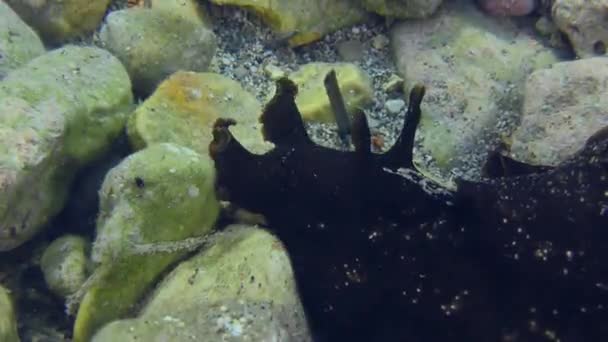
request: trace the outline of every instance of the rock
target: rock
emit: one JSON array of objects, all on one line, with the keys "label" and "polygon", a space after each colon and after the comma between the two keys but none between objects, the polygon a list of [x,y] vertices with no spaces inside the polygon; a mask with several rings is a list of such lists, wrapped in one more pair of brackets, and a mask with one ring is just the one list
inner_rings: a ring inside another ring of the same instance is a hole
[{"label": "rock", "polygon": [[280,36],[286,37],[290,46],[298,46],[310,43],[320,39],[324,35],[345,27],[364,22],[368,17],[364,9],[350,0],[300,0],[296,1],[290,0],[274,0],[270,1],[248,0],[211,0],[211,2],[220,5],[239,6],[251,10],[257,14]]},{"label": "rock", "polygon": [[397,92],[398,91],[403,92],[404,81],[403,78],[398,75],[394,74],[391,74],[389,78],[382,86],[383,91],[387,93]]},{"label": "rock", "polygon": [[138,149],[158,142],[170,142],[186,146],[202,154],[207,154],[209,144],[212,140],[211,129],[216,119],[220,117],[229,117],[237,120],[238,124],[230,128],[234,134],[249,148],[257,152],[263,152],[271,146],[263,141],[258,120],[261,110],[261,106],[254,96],[243,89],[239,83],[223,75],[212,73],[200,73],[179,71],[160,84],[158,88],[135,112],[131,117],[128,124],[128,134],[133,146]]},{"label": "rock", "polygon": [[481,8],[489,14],[496,16],[523,16],[531,14],[536,8],[538,0],[477,0],[477,2]]},{"label": "rock", "polygon": [[288,76],[298,85],[298,94],[296,98],[296,102],[304,120],[310,121],[327,122],[334,122],[334,117],[329,100],[326,94],[324,83],[324,79],[331,69],[335,70],[340,89],[348,112],[352,114],[355,109],[363,107],[372,102],[373,98],[373,91],[371,81],[368,75],[360,68],[354,64],[350,63],[328,63],[316,62],[303,65],[297,70]]},{"label": "rock", "polygon": [[44,53],[45,49],[38,35],[26,24],[20,18],[6,3],[0,1],[0,80],[3,79],[8,72],[23,65],[32,59]]},{"label": "rock", "polygon": [[275,237],[261,229],[238,225],[232,225],[214,237],[204,249],[188,260],[183,262],[164,279],[136,318],[112,322],[98,332],[92,342],[133,341],[222,341],[311,341],[303,309],[298,297],[293,273],[288,255],[281,242]]},{"label": "rock", "polygon": [[390,113],[392,114],[396,114],[400,112],[405,106],[405,101],[401,99],[392,99],[387,101],[386,100],[385,106],[386,110]]},{"label": "rock", "polygon": [[111,0],[5,0],[27,23],[36,29],[45,42],[52,44],[58,44],[74,38],[88,34],[98,28],[106,12]]},{"label": "rock", "polygon": [[432,15],[438,9],[442,2],[442,0],[362,0],[364,7],[368,10],[384,16],[402,19],[415,19],[426,18]]},{"label": "rock", "polygon": [[386,35],[382,34],[377,34],[372,40],[372,46],[374,49],[381,50],[385,48],[390,44],[390,40],[389,39]]},{"label": "rock", "polygon": [[608,46],[608,22],[606,19],[608,16],[608,0],[555,0],[552,9],[552,17],[559,29],[567,35],[577,55],[582,58],[606,54],[606,46]]},{"label": "rock", "polygon": [[591,58],[554,64],[552,68],[537,70],[529,76],[526,85],[522,122],[512,136],[511,152],[516,159],[532,164],[556,165],[569,157],[584,145],[585,141],[600,128],[608,125],[608,77],[608,59],[603,57]]},{"label": "rock", "polygon": [[362,59],[364,54],[364,48],[363,44],[359,41],[355,40],[347,40],[337,44],[337,49],[338,53],[342,60],[348,62],[352,62],[357,61]]},{"label": "rock", "polygon": [[63,207],[70,185],[76,171],[84,165],[98,158],[106,152],[110,144],[122,131],[132,104],[131,84],[128,75],[119,60],[105,50],[89,47],[66,46],[37,57],[21,68],[14,70],[0,82],[0,251],[13,249],[32,237]]},{"label": "rock", "polygon": [[195,0],[149,0],[150,8],[155,9],[162,10],[170,14],[175,15],[182,19],[190,20],[196,23],[205,25],[211,30],[211,20],[208,14],[204,9],[201,3]]},{"label": "rock", "polygon": [[20,340],[18,334],[17,327],[17,323],[12,301],[10,294],[5,288],[0,285],[0,341],[7,342],[19,342]]},{"label": "rock", "polygon": [[280,67],[272,64],[268,64],[264,66],[264,71],[265,73],[270,79],[275,81],[287,75],[286,74]]},{"label": "rock", "polygon": [[503,130],[505,134],[509,133],[520,110],[521,95],[526,76],[534,70],[550,65],[559,59],[554,51],[543,47],[531,38],[531,33],[523,31],[513,22],[505,20],[501,21],[484,15],[469,1],[458,0],[445,3],[437,15],[428,20],[404,22],[396,26],[392,32],[392,45],[399,72],[405,77],[408,88],[417,83],[423,83],[428,89],[422,108],[423,113],[416,137],[422,143],[415,156],[420,165],[428,164],[422,157],[430,155],[441,177],[449,178],[454,168],[471,172],[467,177],[479,176],[479,171],[488,151],[498,138],[498,131]]},{"label": "rock", "polygon": [[73,294],[80,288],[87,278],[87,269],[89,244],[84,238],[73,235],[67,235],[54,240],[46,249],[43,254],[40,263],[46,283],[50,290],[60,297],[66,297]]},{"label": "rock", "polygon": [[[91,258],[97,267],[82,289],[83,296],[79,306],[74,329],[74,342],[88,341],[98,328],[111,321],[124,317],[166,269],[202,242],[211,230],[219,214],[219,203],[215,196],[214,187],[215,171],[209,157],[201,155],[190,149],[173,144],[164,143],[153,145],[129,156],[107,174],[100,192],[100,209],[98,218],[97,233],[93,246]],[[79,294],[72,299],[78,300]]]},{"label": "rock", "polygon": [[137,8],[110,12],[100,32],[100,38],[103,45],[120,59],[126,67],[133,82],[134,89],[144,95],[150,94],[163,79],[179,70],[198,71],[207,71],[217,47],[215,34],[203,24],[188,20],[183,20],[178,16],[169,13],[165,10],[160,10]]}]

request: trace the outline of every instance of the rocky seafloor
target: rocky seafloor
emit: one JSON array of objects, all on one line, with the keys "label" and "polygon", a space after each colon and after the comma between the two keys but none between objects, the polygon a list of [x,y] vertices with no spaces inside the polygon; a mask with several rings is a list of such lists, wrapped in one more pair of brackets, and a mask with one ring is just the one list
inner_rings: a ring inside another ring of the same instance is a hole
[{"label": "rocky seafloor", "polygon": [[213,164],[208,155],[212,123],[221,116],[238,120],[233,133],[247,148],[259,152],[270,149],[260,133],[259,114],[274,92],[274,80],[286,75],[299,86],[298,105],[312,139],[321,145],[344,149],[323,83],[324,74],[334,68],[349,113],[362,109],[369,120],[374,151],[386,151],[394,142],[406,113],[409,89],[418,82],[427,87],[415,152],[416,165],[426,174],[448,185],[453,177],[478,180],[488,151],[505,144],[513,158],[533,164],[556,165],[575,152],[594,131],[608,124],[607,0],[502,1],[318,0],[255,0],[37,1],[4,0],[0,5],[0,341],[110,341],[153,340],[306,341],[312,339],[286,250],[275,236],[252,224],[238,223],[221,230],[226,210],[215,194]]}]

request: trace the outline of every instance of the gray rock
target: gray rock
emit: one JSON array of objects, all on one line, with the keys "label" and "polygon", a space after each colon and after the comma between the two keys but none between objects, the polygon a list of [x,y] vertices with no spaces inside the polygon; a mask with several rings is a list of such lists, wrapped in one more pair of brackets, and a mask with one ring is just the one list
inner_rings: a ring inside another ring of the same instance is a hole
[{"label": "gray rock", "polygon": [[232,225],[212,238],[204,249],[188,260],[182,263],[164,279],[136,318],[116,321],[105,326],[93,337],[93,342],[105,342],[122,341],[126,342],[145,341],[155,342],[168,341],[182,342],[197,341],[311,341],[310,335],[303,308],[297,295],[296,285],[288,254],[279,240],[264,230],[240,225]]},{"label": "gray rock", "polygon": [[552,9],[552,17],[559,29],[567,35],[574,49],[579,57],[589,57],[601,55],[605,55],[608,44],[608,0],[555,0]]},{"label": "gray rock", "polygon": [[124,128],[128,111],[132,105],[131,83],[121,62],[105,50],[89,47],[66,46],[43,55],[34,59],[24,66],[9,73],[0,83],[0,251],[13,249],[32,237],[63,207],[72,178],[78,169],[106,152],[111,142]]},{"label": "gray rock", "polygon": [[405,105],[405,101],[401,99],[393,99],[386,101],[385,106],[386,110],[390,113],[392,114],[396,114],[400,112],[404,107]]},{"label": "gray rock", "polygon": [[38,35],[24,22],[20,18],[6,3],[0,1],[0,80],[3,79],[8,72],[23,65],[32,59],[44,53],[45,49]]},{"label": "gray rock", "polygon": [[215,34],[201,22],[186,20],[162,10],[138,8],[131,8],[110,13],[100,32],[100,37],[102,44],[122,61],[126,67],[132,80],[135,89],[145,95],[150,94],[163,79],[179,70],[206,72],[215,53],[217,45]]},{"label": "gray rock", "polygon": [[360,41],[354,40],[349,40],[338,43],[337,48],[338,53],[342,60],[348,62],[352,62],[360,60],[363,58],[364,50],[364,46]]},{"label": "gray rock", "polygon": [[[396,26],[392,33],[392,44],[398,69],[405,79],[407,89],[416,83],[423,83],[429,88],[422,104],[423,115],[417,135],[422,145],[415,157],[418,161],[424,155],[431,155],[441,174],[447,178],[453,170],[471,172],[467,177],[477,177],[487,151],[498,137],[497,131],[510,132],[520,109],[521,93],[526,76],[533,70],[549,65],[557,61],[556,55],[533,40],[511,21],[503,21],[483,15],[470,1],[455,0],[446,3],[433,18],[423,21],[407,21]],[[422,160],[421,165],[427,164]]]},{"label": "gray rock", "polygon": [[587,138],[599,129],[608,125],[608,59],[603,56],[575,61],[558,63],[551,68],[539,70],[531,74],[526,83],[522,122],[513,135],[511,151],[516,159],[534,164],[555,165],[567,158],[582,147]]}]

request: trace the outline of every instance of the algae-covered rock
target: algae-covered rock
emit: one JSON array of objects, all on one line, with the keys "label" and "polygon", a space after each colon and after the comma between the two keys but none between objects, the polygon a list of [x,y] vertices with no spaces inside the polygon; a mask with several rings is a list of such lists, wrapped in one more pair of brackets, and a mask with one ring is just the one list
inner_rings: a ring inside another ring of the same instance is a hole
[{"label": "algae-covered rock", "polygon": [[214,4],[223,5],[230,5],[242,7],[249,9],[256,13],[280,36],[289,37],[288,41],[291,46],[303,45],[317,40],[328,33],[365,21],[367,17],[365,10],[356,2],[349,0],[300,0],[296,1],[290,0],[211,0]]},{"label": "algae-covered rock", "polygon": [[45,250],[40,260],[40,264],[46,283],[50,290],[59,296],[66,297],[74,293],[80,288],[87,278],[87,265],[88,261],[87,257],[89,248],[88,243],[83,237],[72,235],[67,235],[54,240]]},{"label": "algae-covered rock", "polygon": [[209,66],[214,55],[217,45],[215,34],[201,22],[183,19],[179,16],[165,10],[140,8],[131,8],[110,13],[100,32],[100,38],[103,45],[120,59],[126,67],[132,80],[135,89],[144,94],[150,94],[164,78],[179,70],[198,71],[206,71]]},{"label": "algae-covered rock", "polygon": [[187,148],[172,144],[163,143],[153,145],[129,156],[107,174],[100,192],[100,209],[97,225],[97,235],[93,245],[92,258],[97,267],[83,288],[84,295],[79,306],[74,329],[74,342],[88,341],[94,332],[106,323],[124,317],[167,268],[198,244],[211,230],[219,214],[219,203],[215,197],[214,186],[215,173],[211,160]]},{"label": "algae-covered rock", "polygon": [[552,9],[552,18],[559,29],[566,34],[577,55],[582,58],[602,55],[606,54],[608,43],[608,2],[605,0],[555,0]]},{"label": "algae-covered rock", "polygon": [[69,186],[76,171],[83,165],[97,158],[105,152],[110,144],[125,126],[127,114],[132,105],[131,85],[128,75],[119,60],[105,50],[89,47],[66,46],[36,58],[21,68],[14,70],[0,82],[0,251],[15,248],[35,234],[63,207]]},{"label": "algae-covered rock", "polygon": [[6,3],[0,1],[0,80],[11,70],[21,66],[28,62],[32,59],[44,53],[44,47],[38,35],[26,24],[20,18]]},{"label": "algae-covered rock", "polygon": [[156,91],[141,105],[137,109],[128,124],[128,134],[133,146],[139,149],[154,143],[165,142],[170,142],[189,147],[200,153],[207,154],[209,144],[212,139],[211,128],[217,117],[234,118],[239,123],[230,129],[245,146],[255,152],[263,152],[267,147],[262,138],[258,117],[261,111],[261,106],[254,96],[243,89],[239,83],[223,75],[212,73],[200,73],[179,71],[160,84]]},{"label": "algae-covered rock", "polygon": [[425,21],[406,21],[396,26],[392,33],[392,44],[398,69],[406,81],[406,88],[416,83],[422,83],[427,86],[427,94],[422,105],[423,114],[417,136],[421,138],[421,153],[416,153],[417,159],[426,154],[432,156],[444,177],[448,177],[451,170],[458,168],[469,170],[479,170],[493,139],[498,140],[497,130],[504,130],[507,135],[520,111],[522,91],[526,76],[534,70],[547,66],[559,60],[554,51],[544,47],[534,40],[531,32],[524,31],[514,23],[485,16],[470,1],[454,0],[444,4],[436,15]]},{"label": "algae-covered rock", "polygon": [[441,4],[443,0],[361,0],[365,8],[368,10],[387,17],[392,17],[402,19],[425,18],[431,16],[438,8]]},{"label": "algae-covered rock", "polygon": [[586,140],[601,127],[608,126],[608,58],[597,57],[580,60],[557,63],[550,68],[538,70],[530,75],[526,83],[522,122],[512,135],[511,153],[519,160],[533,164],[556,165],[572,155],[583,146]]},{"label": "algae-covered rock", "polygon": [[335,119],[324,84],[324,79],[329,72],[334,69],[336,73],[336,77],[348,112],[352,114],[355,109],[363,107],[372,102],[373,98],[373,90],[369,76],[360,68],[354,64],[350,63],[325,63],[317,62],[303,65],[297,70],[288,76],[298,85],[298,93],[296,98],[296,102],[304,120],[323,122],[333,122]]},{"label": "algae-covered rock", "polygon": [[208,13],[207,13],[202,5],[202,3],[196,0],[149,0],[149,8],[162,10],[173,15],[175,15],[182,19],[191,20],[196,23],[204,24],[211,29],[211,20]]},{"label": "algae-covered rock", "polygon": [[17,323],[12,301],[9,292],[5,288],[0,285],[0,341],[5,342],[18,342],[20,341],[17,330]]},{"label": "algae-covered rock", "polygon": [[240,225],[234,225],[215,235],[204,249],[172,271],[158,287],[137,318],[112,322],[98,332],[92,342],[181,341],[311,341],[302,305],[298,299],[294,277],[289,258],[281,242],[264,230]]},{"label": "algae-covered rock", "polygon": [[95,30],[101,22],[106,12],[108,6],[111,0],[6,0],[7,3],[30,25],[36,29],[46,42],[54,44],[62,42],[66,40],[88,34]]}]

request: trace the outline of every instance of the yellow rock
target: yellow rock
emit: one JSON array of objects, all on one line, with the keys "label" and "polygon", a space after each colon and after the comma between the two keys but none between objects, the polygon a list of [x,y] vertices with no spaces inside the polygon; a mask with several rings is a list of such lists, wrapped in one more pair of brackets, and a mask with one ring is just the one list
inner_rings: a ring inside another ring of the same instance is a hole
[{"label": "yellow rock", "polygon": [[57,43],[92,32],[100,25],[109,4],[111,0],[7,0],[6,2],[20,15],[23,20],[36,29],[46,42],[53,43]]},{"label": "yellow rock", "polygon": [[303,66],[289,76],[298,86],[299,91],[296,100],[297,105],[305,121],[330,122],[335,121],[333,112],[324,85],[324,78],[331,69],[335,70],[339,85],[347,110],[351,115],[356,108],[361,108],[369,104],[373,98],[373,92],[371,81],[366,73],[354,64],[350,63],[310,63]]},{"label": "yellow rock", "polygon": [[140,149],[151,144],[163,142],[169,142],[188,147],[202,154],[208,154],[208,146],[212,139],[211,128],[216,119],[220,117],[236,119],[237,124],[230,129],[240,142],[253,152],[263,152],[271,146],[264,142],[260,131],[261,125],[258,121],[258,117],[261,111],[261,106],[254,96],[243,89],[239,83],[231,79],[216,73],[201,73],[180,71],[175,73],[161,83],[155,92],[140,106],[136,110],[128,122],[128,133],[130,141],[135,148]]},{"label": "yellow rock", "polygon": [[210,0],[216,5],[230,5],[243,7],[256,13],[278,34],[289,38],[288,42],[290,46],[297,46],[306,44],[317,40],[327,33],[362,22],[367,18],[367,12],[355,1],[345,0],[232,0]]}]

